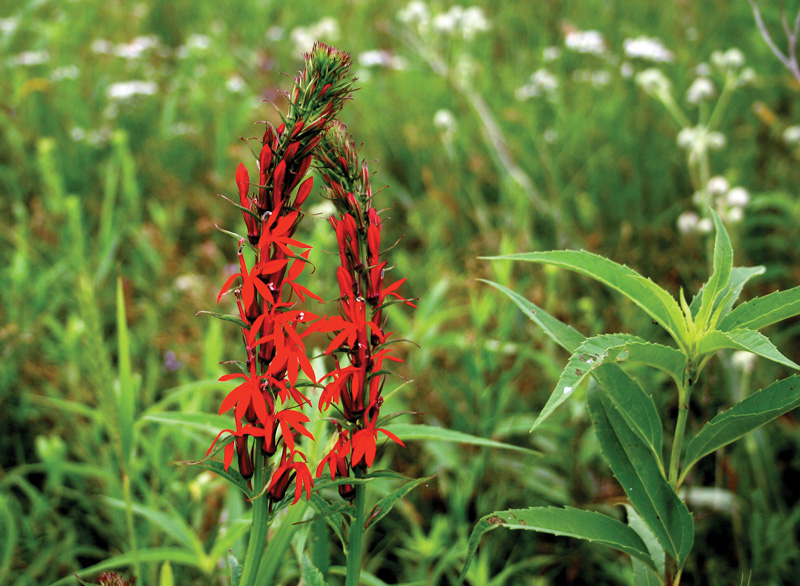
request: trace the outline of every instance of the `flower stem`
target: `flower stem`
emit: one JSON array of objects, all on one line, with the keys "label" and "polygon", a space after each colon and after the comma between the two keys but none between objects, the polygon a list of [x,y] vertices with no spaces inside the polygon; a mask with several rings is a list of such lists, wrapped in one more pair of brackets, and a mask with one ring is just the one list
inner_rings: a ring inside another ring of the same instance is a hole
[{"label": "flower stem", "polygon": [[[354,501],[355,511],[355,518],[351,526],[350,533],[347,564],[346,586],[358,586],[360,577],[362,557],[362,546],[365,520],[365,484],[360,483],[354,485],[355,491],[355,497]],[[356,468],[354,472],[357,479],[364,475],[362,472]]]},{"label": "flower stem", "polygon": [[669,481],[673,488],[678,489],[678,476],[681,451],[688,413],[688,394],[681,389],[679,400],[679,410],[670,459],[669,474]]},{"label": "flower stem", "polygon": [[[240,586],[254,586],[262,555],[265,548],[268,525],[268,496],[264,494],[253,500],[252,525],[242,575],[240,581]],[[253,482],[256,492],[260,492],[265,482],[265,470],[267,465],[262,458],[258,458],[262,460],[261,465],[256,465],[254,473]]]}]

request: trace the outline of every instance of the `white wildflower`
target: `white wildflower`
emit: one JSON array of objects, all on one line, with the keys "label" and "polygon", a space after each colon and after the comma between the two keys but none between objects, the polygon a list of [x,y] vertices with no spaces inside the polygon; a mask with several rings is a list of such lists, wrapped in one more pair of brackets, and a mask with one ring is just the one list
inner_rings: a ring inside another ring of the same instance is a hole
[{"label": "white wildflower", "polygon": [[709,218],[703,218],[699,220],[696,226],[696,231],[702,234],[706,234],[710,233],[713,229],[713,221]]},{"label": "white wildflower", "polygon": [[623,44],[626,57],[631,58],[638,58],[654,62],[672,62],[674,58],[673,54],[666,48],[661,40],[657,38],[642,37],[626,39]]},{"label": "white wildflower", "polygon": [[461,19],[460,31],[463,38],[468,41],[472,40],[479,33],[489,31],[489,22],[481,8],[473,6],[464,10]]},{"label": "white wildflower", "polygon": [[670,92],[671,84],[661,70],[654,68],[650,68],[638,73],[635,78],[637,84],[641,86],[645,92],[651,95],[658,95]]},{"label": "white wildflower", "polygon": [[678,217],[677,224],[679,231],[684,234],[690,234],[695,232],[700,219],[698,215],[693,211],[688,211],[683,213]]},{"label": "white wildflower", "polygon": [[124,100],[138,96],[153,95],[157,93],[158,87],[156,83],[152,81],[134,80],[133,81],[119,82],[111,85],[107,88],[106,93],[107,98],[111,100]]},{"label": "white wildflower", "polygon": [[744,217],[744,211],[742,207],[732,207],[725,210],[725,220],[731,223],[737,223],[742,221]]},{"label": "white wildflower", "polygon": [[708,182],[707,188],[709,193],[713,196],[718,195],[724,195],[729,191],[730,187],[728,180],[722,176],[713,176]]},{"label": "white wildflower", "polygon": [[582,69],[574,71],[571,78],[573,82],[584,83],[589,83],[595,87],[601,87],[609,84],[611,80],[610,72],[603,70],[598,70]]},{"label": "white wildflower", "polygon": [[559,80],[556,76],[546,69],[542,68],[533,73],[528,84],[519,88],[515,92],[515,97],[520,101],[539,96],[544,95],[553,102],[557,99],[557,91],[559,87]]},{"label": "white wildflower", "polygon": [[735,187],[728,192],[726,196],[726,202],[729,206],[741,208],[747,206],[750,201],[750,197],[748,191],[742,187]]},{"label": "white wildflower", "polygon": [[433,119],[434,127],[441,132],[449,134],[455,133],[457,126],[457,122],[455,117],[451,111],[446,109],[440,109],[435,112]]},{"label": "white wildflower", "polygon": [[84,129],[76,126],[70,129],[69,133],[72,140],[77,142],[81,141],[86,137],[86,133]]},{"label": "white wildflower", "polygon": [[694,144],[697,139],[698,134],[695,128],[691,127],[687,127],[680,130],[677,136],[677,145],[682,149],[687,150],[691,148]]},{"label": "white wildflower", "polygon": [[698,77],[692,84],[686,92],[686,100],[692,104],[697,104],[713,97],[715,91],[713,83],[708,79],[704,77]]},{"label": "white wildflower", "polygon": [[429,26],[430,20],[430,13],[427,3],[416,0],[411,2],[403,9],[398,14],[398,19],[402,22],[408,24],[416,25],[421,28]]},{"label": "white wildflower", "polygon": [[702,62],[695,67],[694,72],[698,77],[706,77],[710,76],[712,71],[710,65],[704,62]]},{"label": "white wildflower", "polygon": [[601,33],[595,30],[587,31],[572,31],[566,34],[565,43],[567,48],[580,53],[600,55],[606,53],[606,46],[605,41]]},{"label": "white wildflower", "polygon": [[552,62],[556,60],[561,56],[562,52],[561,48],[556,46],[548,46],[543,49],[543,58],[545,62]]},{"label": "white wildflower", "polygon": [[634,76],[635,71],[633,65],[629,62],[625,61],[620,66],[620,73],[623,78],[628,79]]},{"label": "white wildflower", "polygon": [[406,68],[406,61],[401,57],[393,54],[385,50],[371,50],[359,54],[358,59],[359,64],[363,67],[383,67],[391,69],[401,70]]},{"label": "white wildflower", "polygon": [[340,30],[338,21],[331,17],[326,17],[306,27],[299,27],[291,31],[290,38],[297,53],[305,53],[311,50],[315,42],[320,40],[329,41],[337,41],[340,36]]},{"label": "white wildflower", "polygon": [[80,71],[78,67],[74,65],[68,65],[70,66],[60,67],[53,70],[50,75],[50,79],[55,82],[66,79],[76,79],[80,76]]},{"label": "white wildflower", "polygon": [[726,146],[726,139],[724,135],[720,132],[715,131],[705,134],[705,142],[709,149],[713,151],[720,150]]},{"label": "white wildflower", "polygon": [[16,17],[10,17],[8,18],[0,18],[0,33],[9,35],[14,33],[17,29],[19,25],[20,20]]},{"label": "white wildflower", "polygon": [[795,126],[790,126],[785,129],[782,136],[784,142],[788,145],[794,145],[800,143],[800,126],[794,125]]},{"label": "white wildflower", "polygon": [[12,66],[34,66],[44,64],[50,61],[50,53],[44,49],[40,51],[27,51],[19,53],[8,59],[8,64]]},{"label": "white wildflower", "polygon": [[234,93],[243,93],[246,88],[246,82],[240,75],[236,74],[228,78],[226,82],[226,88],[229,92]]},{"label": "white wildflower", "polygon": [[270,41],[276,42],[284,39],[285,30],[282,26],[274,25],[267,29],[266,34],[266,38]]},{"label": "white wildflower", "polygon": [[130,60],[136,60],[141,58],[148,51],[159,48],[160,43],[157,37],[153,36],[140,36],[135,38],[129,43],[116,45],[113,50],[114,54],[119,57]]},{"label": "white wildflower", "polygon": [[96,54],[111,54],[114,49],[114,45],[111,41],[104,39],[94,39],[91,44],[91,51]]},{"label": "white wildflower", "polygon": [[723,56],[725,64],[728,68],[736,70],[740,69],[744,64],[745,59],[742,51],[736,48],[732,48],[725,52]]}]

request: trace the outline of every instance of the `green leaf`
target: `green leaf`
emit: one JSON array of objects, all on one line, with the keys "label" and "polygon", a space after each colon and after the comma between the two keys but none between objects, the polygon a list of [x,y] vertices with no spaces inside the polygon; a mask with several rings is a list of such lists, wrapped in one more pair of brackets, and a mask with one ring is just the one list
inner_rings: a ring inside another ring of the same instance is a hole
[{"label": "green leaf", "polygon": [[567,507],[563,508],[551,507],[533,507],[526,509],[514,509],[494,512],[481,518],[471,534],[464,566],[459,581],[463,581],[483,535],[487,532],[501,527],[518,530],[531,530],[555,535],[572,537],[598,543],[621,551],[641,560],[650,567],[656,568],[644,543],[634,530],[617,520],[599,513]]},{"label": "green leaf", "polygon": [[505,294],[533,321],[555,342],[571,353],[587,338],[570,326],[562,322],[512,290],[495,282],[478,279],[481,281],[491,285]]},{"label": "green leaf", "polygon": [[169,561],[165,561],[162,565],[160,570],[159,577],[159,586],[174,586],[175,583],[173,574],[172,567]]},{"label": "green leaf", "polygon": [[663,436],[662,424],[657,410],[652,398],[646,394],[638,382],[615,364],[605,364],[594,371],[593,377],[603,388],[606,396],[614,405],[630,427],[651,451],[663,473],[664,467],[662,458]]},{"label": "green leaf", "polygon": [[569,398],[576,387],[599,366],[615,361],[623,361],[638,362],[664,370],[680,384],[681,376],[686,364],[687,358],[683,352],[663,345],[652,344],[641,338],[627,334],[609,334],[596,336],[585,340],[575,351],[561,375],[553,392],[531,428],[532,432],[553,413],[555,409]]},{"label": "green leaf", "polygon": [[302,556],[302,564],[301,562],[303,582],[306,586],[328,586],[322,574],[312,563],[307,553],[304,552]]},{"label": "green leaf", "polygon": [[711,212],[716,228],[716,233],[713,258],[713,273],[704,288],[704,293],[695,322],[698,331],[706,331],[713,310],[719,298],[724,296],[730,285],[733,257],[733,253],[729,237],[717,213],[712,208]]},{"label": "green leaf", "polygon": [[661,468],[650,450],[630,428],[611,402],[602,392],[589,390],[589,410],[595,430],[603,452],[608,460],[615,475],[634,506],[668,553],[682,567],[692,547],[694,534],[691,514],[665,478]]},{"label": "green leaf", "polygon": [[722,330],[727,331],[738,329],[743,329],[759,330],[772,324],[800,314],[800,286],[784,291],[777,291],[762,297],[755,298],[738,306],[722,319],[718,327]]},{"label": "green leaf", "polygon": [[213,472],[231,483],[238,488],[250,499],[254,498],[257,495],[248,487],[247,483],[238,472],[233,470],[230,472],[226,471],[223,463],[215,460],[206,459],[195,461],[179,461],[173,463],[200,468]]},{"label": "green leaf", "polygon": [[729,331],[712,331],[707,334],[698,342],[697,349],[698,354],[703,355],[712,353],[722,349],[745,350],[786,366],[796,369],[800,369],[800,365],[795,363],[779,352],[769,339],[757,331],[745,329],[737,329]]},{"label": "green leaf", "polygon": [[176,412],[164,412],[144,415],[140,419],[144,421],[150,421],[170,426],[178,426],[190,428],[202,431],[214,436],[221,430],[227,428],[231,423],[232,418],[208,413]]},{"label": "green leaf", "polygon": [[[155,548],[143,549],[133,552],[117,555],[79,571],[75,573],[81,577],[92,577],[103,571],[121,568],[132,564],[136,558],[140,563],[162,563],[167,561],[194,567],[199,567],[199,561],[193,553],[184,549],[169,547],[157,547]],[[51,586],[65,586],[74,582],[75,576],[71,574],[51,584]]]},{"label": "green leaf", "polygon": [[318,518],[324,518],[339,539],[343,549],[344,554],[347,555],[348,540],[344,532],[345,520],[341,504],[333,503],[322,497],[316,492],[312,492],[311,498],[308,500],[308,504],[318,512]]},{"label": "green leaf", "polygon": [[128,331],[122,277],[118,275],[117,280],[116,300],[117,310],[118,366],[119,387],[117,395],[117,406],[118,422],[123,461],[126,467],[129,465],[131,453],[133,448],[133,427],[135,408],[134,385],[130,354],[130,340]]},{"label": "green leaf", "polygon": [[663,586],[663,582],[658,578],[654,571],[645,564],[636,558],[632,558],[632,565],[634,577],[634,586]]},{"label": "green leaf", "polygon": [[688,332],[683,315],[677,303],[668,292],[628,267],[614,262],[601,256],[584,251],[563,250],[557,251],[515,254],[492,257],[483,257],[492,260],[518,260],[549,264],[577,272],[594,279],[627,297],[647,313],[665,329],[681,347],[686,347],[688,340]]},{"label": "green leaf", "polygon": [[422,424],[394,424],[387,428],[403,440],[422,440],[441,441],[511,450],[541,456],[540,452],[527,448],[478,437],[446,428]]},{"label": "green leaf", "polygon": [[368,516],[366,527],[371,526],[376,524],[391,511],[395,504],[421,484],[429,482],[434,476],[424,478],[411,480],[382,498],[378,502]]},{"label": "green leaf", "polygon": [[245,322],[238,317],[234,315],[226,314],[220,314],[220,313],[202,310],[197,312],[196,315],[210,315],[221,320],[230,322],[239,325],[240,327],[249,329],[250,325]]},{"label": "green leaf", "polygon": [[665,553],[663,548],[656,537],[633,506],[629,504],[624,503],[628,518],[628,526],[636,532],[645,544],[652,560],[654,561],[658,575],[663,579],[665,575]]},{"label": "green leaf", "polygon": [[[216,566],[217,562],[228,554],[238,540],[244,537],[248,532],[252,525],[252,520],[248,518],[234,520],[230,521],[226,524],[226,531],[223,533],[218,533],[216,539],[210,548],[207,558]],[[213,567],[205,569],[210,572],[214,571]]]},{"label": "green leaf", "polygon": [[729,409],[719,414],[703,426],[687,445],[684,468],[681,475],[681,481],[691,468],[703,457],[732,442],[799,406],[800,406],[800,375],[794,375],[776,382],[744,399]]},{"label": "green leaf", "polygon": [[231,582],[231,586],[239,586],[241,579],[243,569],[241,564],[235,556],[232,550],[229,550],[227,556],[227,560],[230,570]]}]

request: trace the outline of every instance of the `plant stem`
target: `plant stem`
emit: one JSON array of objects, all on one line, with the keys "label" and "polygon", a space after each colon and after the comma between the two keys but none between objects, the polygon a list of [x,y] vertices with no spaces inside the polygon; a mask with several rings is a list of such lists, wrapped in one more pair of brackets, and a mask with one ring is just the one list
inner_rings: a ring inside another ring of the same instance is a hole
[{"label": "plant stem", "polygon": [[[264,494],[253,500],[252,521],[251,531],[239,586],[254,586],[262,555],[265,548],[268,525],[268,497]],[[261,491],[265,483],[265,469],[267,465],[258,454],[257,458],[262,461],[261,465],[256,465],[253,480],[253,485],[257,493]]]},{"label": "plant stem", "polygon": [[130,546],[133,553],[133,562],[135,575],[139,581],[143,581],[142,578],[141,566],[138,554],[138,550],[135,531],[132,504],[132,498],[130,480],[127,470],[123,467],[122,474],[123,486],[123,490],[125,502],[125,512],[126,522],[129,534]]},{"label": "plant stem", "polygon": [[668,479],[671,485],[677,490],[678,486],[678,476],[681,451],[688,413],[688,394],[682,391],[680,394],[679,410],[670,458],[669,475]]},{"label": "plant stem", "polygon": [[[346,586],[358,586],[360,577],[362,557],[362,547],[365,519],[365,492],[366,486],[360,483],[355,485],[355,498],[354,503],[355,509],[355,517],[350,530],[347,564]],[[358,468],[354,469],[355,477],[359,478],[364,475]]]}]

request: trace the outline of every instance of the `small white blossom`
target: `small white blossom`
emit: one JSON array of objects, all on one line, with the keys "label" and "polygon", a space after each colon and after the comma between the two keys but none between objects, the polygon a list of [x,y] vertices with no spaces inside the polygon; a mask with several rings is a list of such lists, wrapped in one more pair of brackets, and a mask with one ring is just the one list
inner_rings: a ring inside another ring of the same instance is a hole
[{"label": "small white blossom", "polygon": [[41,51],[26,51],[17,54],[8,59],[8,64],[12,66],[34,66],[47,63],[50,59],[49,51],[43,50]]},{"label": "small white blossom", "polygon": [[468,41],[472,40],[479,33],[488,31],[490,27],[489,22],[481,8],[473,6],[465,9],[462,15],[460,28],[462,37]]},{"label": "small white blossom", "polygon": [[696,226],[696,231],[702,234],[706,234],[710,233],[713,229],[713,221],[709,218],[703,218],[699,220]]},{"label": "small white blossom", "polygon": [[433,120],[433,124],[440,132],[447,133],[453,133],[457,128],[456,118],[450,110],[444,109],[440,109],[435,112]]},{"label": "small white blossom", "polygon": [[638,58],[649,61],[656,62],[672,62],[674,58],[673,54],[666,48],[661,40],[657,38],[639,37],[638,38],[626,39],[623,44],[626,57],[631,58]]},{"label": "small white blossom", "polygon": [[641,86],[645,92],[651,95],[657,95],[670,92],[671,84],[660,69],[650,68],[638,73],[635,78],[637,84]]},{"label": "small white blossom", "polygon": [[731,356],[731,362],[733,367],[748,373],[752,371],[755,365],[757,359],[757,355],[744,351],[736,351]]},{"label": "small white blossom", "polygon": [[742,207],[732,207],[725,210],[724,215],[724,219],[730,223],[737,223],[742,221],[744,217],[744,211]]},{"label": "small white blossom", "polygon": [[358,57],[359,64],[363,67],[383,67],[398,70],[406,69],[406,61],[401,57],[384,50],[373,50],[361,53]]},{"label": "small white blossom", "polygon": [[331,41],[337,41],[340,36],[340,30],[338,21],[331,17],[326,17],[306,27],[298,27],[291,31],[290,38],[297,53],[304,53],[311,50],[315,42],[320,40]]},{"label": "small white blossom", "polygon": [[732,48],[724,52],[718,51],[714,51],[711,56],[712,63],[720,70],[738,70],[744,65],[744,55],[738,48]]},{"label": "small white blossom", "polygon": [[713,83],[708,79],[704,77],[698,77],[692,84],[687,91],[686,96],[687,101],[692,104],[697,104],[713,97],[715,91]]},{"label": "small white blossom", "polygon": [[557,60],[561,56],[562,52],[561,48],[556,46],[548,46],[543,49],[543,58],[545,62],[552,62]]},{"label": "small white blossom", "polygon": [[735,187],[728,192],[726,196],[726,203],[730,206],[741,208],[747,206],[750,201],[750,197],[748,191],[742,187]]},{"label": "small white blossom", "polygon": [[76,79],[80,76],[80,71],[77,66],[73,65],[68,65],[70,66],[60,67],[53,70],[50,75],[50,79],[54,82],[66,79]]},{"label": "small white blossom", "polygon": [[153,95],[157,93],[158,87],[156,83],[151,81],[134,80],[134,81],[119,82],[111,85],[107,88],[106,93],[107,98],[111,100],[124,100],[138,96]]},{"label": "small white blossom", "polygon": [[740,73],[737,82],[738,87],[753,85],[757,82],[758,77],[756,71],[751,67],[745,67]]},{"label": "small white blossom", "polygon": [[699,77],[706,77],[710,76],[712,71],[710,65],[704,62],[702,62],[696,66],[694,70],[695,74]]},{"label": "small white blossom", "polygon": [[9,35],[14,33],[17,29],[19,25],[20,20],[16,17],[10,17],[8,18],[0,18],[0,33]]},{"label": "small white blossom", "polygon": [[526,85],[519,88],[515,91],[515,97],[520,101],[539,96],[544,95],[553,102],[557,99],[557,92],[559,85],[559,80],[556,76],[546,69],[539,69],[531,75],[530,82]]},{"label": "small white blossom", "polygon": [[713,196],[726,194],[729,191],[730,187],[728,180],[722,176],[713,176],[708,182],[707,188],[709,193]]},{"label": "small white blossom", "polygon": [[94,39],[91,44],[91,51],[96,54],[111,54],[114,49],[114,45],[111,41],[104,39]]},{"label": "small white blossom", "polygon": [[159,48],[160,43],[157,37],[153,36],[140,36],[135,38],[129,43],[116,45],[113,50],[113,54],[119,57],[130,60],[135,60],[139,59],[148,51]]},{"label": "small white blossom", "polygon": [[683,213],[678,217],[677,224],[679,231],[684,234],[691,234],[695,232],[700,219],[696,212],[688,211]]},{"label": "small white blossom", "polygon": [[606,46],[605,41],[601,33],[595,30],[587,31],[571,31],[566,34],[565,43],[567,48],[580,53],[599,55],[606,53]]},{"label": "small white blossom", "polygon": [[246,88],[246,83],[244,79],[239,75],[233,75],[227,79],[226,84],[226,88],[229,92],[234,93],[243,93]]},{"label": "small white blossom", "polygon": [[84,129],[80,127],[74,127],[70,129],[69,133],[72,140],[77,142],[81,141],[86,137],[86,133]]},{"label": "small white blossom", "polygon": [[784,142],[788,145],[794,145],[800,143],[800,126],[796,125],[794,126],[790,126],[785,129],[782,136]]},{"label": "small white blossom", "polygon": [[555,143],[558,139],[558,132],[552,128],[548,128],[544,131],[543,136],[544,140],[548,143],[551,144]]},{"label": "small white blossom", "polygon": [[697,131],[692,127],[687,127],[680,130],[677,136],[676,142],[681,149],[687,150],[691,148],[694,144],[697,138]]},{"label": "small white blossom", "polygon": [[625,61],[620,66],[620,73],[623,78],[628,79],[633,77],[635,71],[633,65],[629,62]]},{"label": "small white blossom", "polygon": [[398,14],[398,18],[402,23],[416,25],[421,28],[426,28],[430,22],[430,12],[428,6],[425,2],[415,0],[411,2],[403,9]]},{"label": "small white blossom", "polygon": [[609,72],[604,70],[598,70],[582,69],[574,71],[571,77],[574,82],[583,83],[589,83],[595,87],[601,87],[607,85],[611,82],[611,77]]},{"label": "small white blossom", "polygon": [[710,150],[720,150],[726,146],[726,139],[724,135],[720,132],[714,131],[716,132],[710,132],[705,135],[706,144]]}]

